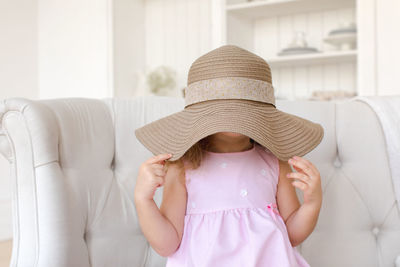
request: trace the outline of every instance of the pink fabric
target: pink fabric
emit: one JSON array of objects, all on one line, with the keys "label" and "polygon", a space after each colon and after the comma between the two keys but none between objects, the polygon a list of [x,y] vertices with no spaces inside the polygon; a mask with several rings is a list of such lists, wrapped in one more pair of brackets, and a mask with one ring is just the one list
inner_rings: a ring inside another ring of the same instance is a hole
[{"label": "pink fabric", "polygon": [[256,144],[252,149],[240,152],[222,153],[208,152],[199,169],[186,171],[186,178],[188,197],[182,241],[176,252],[168,257],[166,267],[226,267],[244,266],[299,267],[310,266],[296,249],[291,245],[285,224],[279,213],[276,204],[276,193],[279,176],[279,166],[278,160],[271,152],[260,145]]}]

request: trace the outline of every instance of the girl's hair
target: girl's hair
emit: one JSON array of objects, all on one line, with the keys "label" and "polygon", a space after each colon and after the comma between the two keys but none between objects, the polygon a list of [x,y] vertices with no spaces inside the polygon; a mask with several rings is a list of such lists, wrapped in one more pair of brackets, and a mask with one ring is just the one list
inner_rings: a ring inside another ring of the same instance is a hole
[{"label": "girl's hair", "polygon": [[[181,182],[184,182],[184,176],[185,166],[184,162],[188,162],[189,163],[188,167],[192,169],[197,169],[201,164],[201,162],[204,156],[204,150],[209,150],[211,144],[209,141],[211,135],[208,136],[202,139],[197,142],[185,152],[183,156],[177,160],[173,161],[166,161],[165,165],[168,169],[169,165],[176,164],[181,170],[180,174],[180,178]],[[250,142],[253,143],[257,143],[252,139],[250,137]]]}]

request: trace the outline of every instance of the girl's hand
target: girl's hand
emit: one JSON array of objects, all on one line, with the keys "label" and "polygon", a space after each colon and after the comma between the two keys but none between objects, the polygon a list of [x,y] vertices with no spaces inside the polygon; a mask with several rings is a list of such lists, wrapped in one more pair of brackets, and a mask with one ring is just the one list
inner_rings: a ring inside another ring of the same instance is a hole
[{"label": "girl's hand", "polygon": [[287,174],[287,177],[290,178],[299,179],[299,181],[293,181],[292,185],[298,188],[303,191],[304,203],[313,203],[320,204],[322,200],[322,194],[321,181],[320,174],[316,167],[309,161],[301,157],[295,156],[287,161],[292,165],[297,172],[292,172]]},{"label": "girl's hand", "polygon": [[134,191],[134,196],[135,200],[152,200],[154,196],[156,189],[164,184],[164,180],[166,173],[167,169],[164,169],[165,160],[171,157],[171,154],[160,154],[150,158],[141,164],[139,170],[135,188]]}]

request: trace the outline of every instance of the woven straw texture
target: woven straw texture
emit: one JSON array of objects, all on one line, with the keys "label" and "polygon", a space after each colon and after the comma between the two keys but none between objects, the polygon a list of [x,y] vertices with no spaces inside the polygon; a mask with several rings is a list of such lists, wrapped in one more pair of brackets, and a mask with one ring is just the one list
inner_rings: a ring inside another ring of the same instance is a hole
[{"label": "woven straw texture", "polygon": [[[142,144],[155,155],[169,152],[173,155],[169,160],[176,160],[183,156],[186,151],[197,142],[207,136],[219,132],[235,132],[248,136],[269,150],[280,160],[286,161],[293,156],[303,156],[312,150],[322,141],[324,134],[324,128],[319,124],[311,121],[279,110],[274,106],[275,102],[272,85],[270,68],[262,58],[248,51],[233,45],[225,45],[211,51],[197,59],[190,68],[188,76],[188,85],[186,89],[190,90],[190,84],[197,84],[201,81],[206,84],[213,79],[230,81],[234,77],[242,77],[241,81],[250,81],[248,87],[242,84],[229,90],[230,94],[217,92],[205,93],[205,91],[220,90],[227,92],[226,88],[220,86],[204,88],[204,94],[199,86],[194,87],[197,91],[193,94],[188,93],[189,97],[185,98],[186,103],[190,103],[181,111],[154,121],[135,130],[135,135]],[[261,98],[255,97],[250,85],[256,81],[267,84],[269,86],[262,86],[263,90],[258,90],[257,95],[264,94]],[[234,90],[240,90],[240,96],[238,97]]]},{"label": "woven straw texture", "polygon": [[262,58],[246,50],[234,45],[225,45],[209,52],[200,57],[193,62],[189,70],[187,85],[202,80],[224,77],[242,77],[265,81],[272,84],[272,80],[270,68],[266,61]]}]

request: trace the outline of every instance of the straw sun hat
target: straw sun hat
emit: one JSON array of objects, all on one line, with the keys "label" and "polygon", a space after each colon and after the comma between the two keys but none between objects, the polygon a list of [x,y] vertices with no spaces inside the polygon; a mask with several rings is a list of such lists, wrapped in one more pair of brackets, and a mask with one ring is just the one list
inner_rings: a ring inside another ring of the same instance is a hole
[{"label": "straw sun hat", "polygon": [[234,45],[224,45],[201,56],[192,63],[188,75],[187,86],[185,90],[185,106],[183,110],[149,123],[135,130],[136,137],[143,145],[155,155],[166,153],[172,153],[171,161],[179,159],[192,146],[201,139],[218,132],[235,132],[248,136],[269,150],[280,160],[286,161],[293,156],[303,156],[315,148],[322,140],[324,133],[323,127],[319,124],[291,114],[280,111],[276,107],[270,67],[264,59],[244,49]]}]

